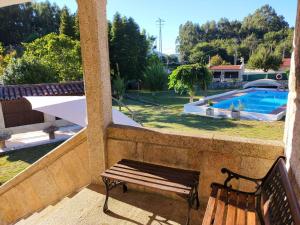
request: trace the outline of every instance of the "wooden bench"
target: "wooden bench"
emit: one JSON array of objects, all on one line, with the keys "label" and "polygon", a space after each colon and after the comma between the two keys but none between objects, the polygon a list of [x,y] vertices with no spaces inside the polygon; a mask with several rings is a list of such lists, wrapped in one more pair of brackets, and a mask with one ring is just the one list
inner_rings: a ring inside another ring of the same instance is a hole
[{"label": "wooden bench", "polygon": [[[278,158],[265,177],[261,179],[255,179],[240,175],[224,168],[221,171],[229,176],[227,178],[223,184],[213,183],[211,195],[209,199],[202,225],[236,225],[254,225],[258,224],[275,225],[300,225],[300,211],[295,194],[291,186],[285,166],[285,162],[283,157]],[[242,179],[256,183],[256,191],[252,192],[245,192],[233,189],[229,184],[232,179]]]},{"label": "wooden bench", "polygon": [[199,209],[198,189],[199,177],[200,173],[196,171],[193,171],[178,169],[162,166],[146,163],[123,159],[109,169],[108,169],[101,175],[106,188],[106,198],[103,210],[105,213],[108,212],[108,205],[109,191],[115,187],[119,185],[123,185],[123,192],[127,191],[126,183],[129,183],[143,186],[158,189],[175,193],[182,197],[186,199],[188,204],[188,209],[187,220],[186,224],[189,224],[190,218],[190,209],[192,208]]}]

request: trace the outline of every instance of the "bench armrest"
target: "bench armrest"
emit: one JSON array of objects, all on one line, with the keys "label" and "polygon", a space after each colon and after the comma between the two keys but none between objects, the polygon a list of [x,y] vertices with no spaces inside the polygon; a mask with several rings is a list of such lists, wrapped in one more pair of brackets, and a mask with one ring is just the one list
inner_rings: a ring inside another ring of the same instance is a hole
[{"label": "bench armrest", "polygon": [[238,174],[226,168],[222,168],[221,171],[223,174],[227,174],[227,176],[228,176],[224,182],[224,186],[231,188],[231,184],[230,186],[229,183],[232,179],[240,180],[238,179],[243,179],[249,181],[250,181],[256,184],[256,188],[258,188],[260,185],[262,181],[262,179],[258,179],[245,176]]}]

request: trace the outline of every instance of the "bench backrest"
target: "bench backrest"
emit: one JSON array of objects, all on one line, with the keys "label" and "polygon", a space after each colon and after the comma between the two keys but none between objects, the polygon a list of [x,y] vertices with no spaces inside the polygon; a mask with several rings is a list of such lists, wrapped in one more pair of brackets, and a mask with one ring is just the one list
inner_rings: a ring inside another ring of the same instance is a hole
[{"label": "bench backrest", "polygon": [[258,203],[259,204],[258,208],[259,208],[261,218],[265,223],[267,225],[300,225],[300,211],[296,196],[289,180],[287,170],[286,170],[284,158],[283,157],[278,159],[263,180],[259,190],[261,193]]}]

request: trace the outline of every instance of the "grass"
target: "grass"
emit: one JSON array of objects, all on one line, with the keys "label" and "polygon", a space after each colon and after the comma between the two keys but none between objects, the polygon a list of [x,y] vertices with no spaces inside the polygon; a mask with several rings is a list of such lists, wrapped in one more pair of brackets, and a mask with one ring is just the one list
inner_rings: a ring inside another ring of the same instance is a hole
[{"label": "grass", "polygon": [[[123,101],[129,106],[129,108],[137,114],[136,118],[140,122],[142,122],[145,127],[161,129],[164,130],[179,131],[186,134],[193,134],[210,133],[242,137],[263,139],[276,140],[283,140],[284,121],[268,122],[244,120],[236,121],[228,119],[215,119],[193,115],[183,115],[183,104],[189,103],[189,97],[186,95],[181,96],[171,91],[151,93],[146,91],[140,92],[130,92],[129,95],[137,99],[142,99],[161,105],[159,106],[155,106],[127,99]],[[208,95],[219,94],[230,90],[209,90]],[[203,97],[203,93],[199,92],[196,97],[196,99]],[[129,115],[130,115],[124,107],[122,111]]]},{"label": "grass", "polygon": [[32,164],[49,152],[59,145],[61,143],[52,143],[54,144],[49,144],[36,147],[29,148],[16,151],[7,154],[2,156],[0,156],[0,185],[4,183],[12,178]]}]

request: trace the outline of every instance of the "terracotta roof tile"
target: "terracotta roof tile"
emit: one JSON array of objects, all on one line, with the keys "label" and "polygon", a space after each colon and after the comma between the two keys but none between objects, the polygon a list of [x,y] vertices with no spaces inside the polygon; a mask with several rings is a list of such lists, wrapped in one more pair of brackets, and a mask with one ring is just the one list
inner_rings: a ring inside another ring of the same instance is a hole
[{"label": "terracotta roof tile", "polygon": [[84,95],[84,85],[82,81],[76,81],[78,82],[57,83],[45,84],[11,85],[0,85],[0,100],[12,100],[21,98],[24,96],[64,96],[68,95],[73,96],[79,96]]},{"label": "terracotta roof tile", "polygon": [[221,65],[217,66],[211,66],[210,69],[213,70],[241,70],[241,65]]},{"label": "terracotta roof tile", "polygon": [[291,62],[291,58],[284,58],[282,61],[282,65],[281,63],[280,68],[286,69],[290,68]]}]

